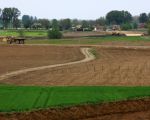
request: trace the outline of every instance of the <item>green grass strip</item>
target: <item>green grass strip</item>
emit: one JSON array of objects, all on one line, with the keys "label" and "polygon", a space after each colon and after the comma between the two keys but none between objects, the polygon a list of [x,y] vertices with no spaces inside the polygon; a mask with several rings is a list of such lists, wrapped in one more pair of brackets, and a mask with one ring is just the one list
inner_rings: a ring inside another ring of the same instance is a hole
[{"label": "green grass strip", "polygon": [[81,38],[65,39],[58,39],[42,40],[27,40],[26,43],[29,44],[61,44],[59,45],[64,44],[83,44],[81,45],[87,44],[91,45],[91,44],[95,45],[93,44],[100,44],[106,42],[131,42],[133,44],[139,44],[137,43],[142,41],[144,42],[148,42],[150,41],[150,37],[129,37],[123,36],[119,37],[113,36],[108,36],[106,37],[85,37]]},{"label": "green grass strip", "polygon": [[29,87],[13,86],[9,86],[1,85],[0,88],[0,112],[10,112],[25,111],[29,111],[42,108],[43,108],[64,107],[78,105],[91,103],[89,104],[95,104],[107,102],[111,102],[124,100],[142,98],[146,97],[150,97],[150,87],[91,87],[41,87]]}]

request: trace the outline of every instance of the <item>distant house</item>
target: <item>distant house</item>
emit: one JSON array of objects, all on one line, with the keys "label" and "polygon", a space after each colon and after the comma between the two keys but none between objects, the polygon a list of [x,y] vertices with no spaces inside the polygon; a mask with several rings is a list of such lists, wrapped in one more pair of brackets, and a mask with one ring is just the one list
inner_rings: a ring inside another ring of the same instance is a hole
[{"label": "distant house", "polygon": [[116,31],[121,30],[121,29],[120,25],[112,25],[112,30]]},{"label": "distant house", "polygon": [[74,31],[84,31],[83,27],[81,26],[83,25],[76,25],[78,26],[73,26],[72,29]]},{"label": "distant house", "polygon": [[94,30],[93,31],[97,32],[104,31],[107,29],[105,28],[107,27],[103,26],[96,25],[95,27],[94,25]]}]

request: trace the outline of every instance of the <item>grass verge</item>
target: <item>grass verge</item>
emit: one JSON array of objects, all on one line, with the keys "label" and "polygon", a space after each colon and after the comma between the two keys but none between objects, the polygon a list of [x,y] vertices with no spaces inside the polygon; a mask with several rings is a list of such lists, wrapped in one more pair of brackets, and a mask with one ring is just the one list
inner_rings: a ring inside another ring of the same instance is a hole
[{"label": "grass verge", "polygon": [[11,86],[1,85],[0,88],[0,112],[14,112],[25,111],[29,111],[42,108],[43,108],[64,107],[78,105],[91,103],[89,104],[95,104],[107,102],[111,102],[124,100],[142,98],[146,97],[150,97],[150,87],[91,87],[41,87],[31,87]]},{"label": "grass verge", "polygon": [[58,39],[42,40],[27,40],[26,43],[29,44],[80,44],[82,45],[87,44],[91,45],[91,44],[95,45],[93,44],[100,44],[106,42],[126,42],[137,43],[142,41],[147,42],[149,42],[150,41],[150,37],[130,37],[122,36],[118,37],[114,36],[108,36],[106,37],[90,37],[80,38],[64,39],[60,39],[56,40]]}]

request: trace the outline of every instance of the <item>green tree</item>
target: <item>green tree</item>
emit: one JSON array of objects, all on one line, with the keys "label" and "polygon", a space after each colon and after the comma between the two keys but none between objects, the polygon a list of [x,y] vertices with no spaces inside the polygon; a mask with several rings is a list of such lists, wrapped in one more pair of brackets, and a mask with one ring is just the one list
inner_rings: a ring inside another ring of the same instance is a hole
[{"label": "green tree", "polygon": [[12,19],[13,29],[14,27],[17,28],[20,26],[20,20],[18,18],[21,14],[21,12],[16,8],[11,8],[12,14]]},{"label": "green tree", "polygon": [[55,19],[53,19],[52,22],[52,29],[55,30],[59,30],[59,24],[57,20]]},{"label": "green tree", "polygon": [[71,22],[72,26],[76,26],[80,24],[82,24],[80,23],[82,22],[77,19],[73,19]]},{"label": "green tree", "polygon": [[105,26],[106,24],[106,19],[104,17],[100,17],[100,18],[96,20],[96,24],[101,26]]},{"label": "green tree", "polygon": [[141,13],[139,19],[140,23],[144,23],[148,22],[148,17],[146,13],[142,13],[142,15]]},{"label": "green tree", "polygon": [[124,30],[128,30],[132,29],[132,28],[131,24],[127,23],[125,23],[121,25],[121,29]]},{"label": "green tree", "polygon": [[42,28],[42,27],[41,23],[37,22],[35,22],[32,24],[32,28],[37,29]]},{"label": "green tree", "polygon": [[9,27],[7,26],[12,27],[16,26],[16,22],[18,22],[18,17],[19,17],[21,13],[20,12],[17,8],[4,8],[2,11],[2,15],[1,15],[3,23],[3,25],[6,29],[7,28]]},{"label": "green tree", "polygon": [[2,9],[0,7],[0,21],[2,17]]},{"label": "green tree", "polygon": [[148,19],[150,20],[150,12],[148,15]]},{"label": "green tree", "polygon": [[60,21],[60,26],[62,30],[69,30],[71,27],[72,26],[71,21],[70,19],[63,19],[61,20]]},{"label": "green tree", "polygon": [[48,29],[50,28],[50,21],[47,19],[39,19],[38,21],[41,25],[43,28]]},{"label": "green tree", "polygon": [[26,28],[31,28],[31,27],[33,23],[32,24],[33,20],[33,17],[32,17],[28,15],[23,15],[22,19],[22,23],[25,29]]},{"label": "green tree", "polygon": [[150,20],[147,25],[148,31],[149,36],[150,34]]},{"label": "green tree", "polygon": [[25,31],[21,29],[19,30],[18,31],[19,37],[24,37],[25,36],[24,32]]},{"label": "green tree", "polygon": [[21,27],[21,20],[17,19],[16,18],[14,22],[13,20],[13,28],[17,28],[16,29],[20,27]]},{"label": "green tree", "polygon": [[82,23],[82,27],[84,28],[88,28],[90,26],[88,22],[89,21],[83,20]]},{"label": "green tree", "polygon": [[127,11],[118,11],[117,10],[109,12],[106,16],[106,18],[109,24],[120,24],[118,25],[125,23],[131,22],[132,18],[132,15]]},{"label": "green tree", "polygon": [[10,25],[10,23],[13,17],[11,8],[4,8],[2,11],[2,19],[4,28],[8,28],[8,25]]},{"label": "green tree", "polygon": [[2,24],[2,9],[0,7],[0,29],[3,25]]},{"label": "green tree", "polygon": [[138,27],[138,25],[135,21],[133,24],[133,29],[137,29]]},{"label": "green tree", "polygon": [[48,33],[48,38],[51,39],[61,39],[62,37],[62,33],[58,30],[56,30],[52,29],[54,30],[49,30]]}]

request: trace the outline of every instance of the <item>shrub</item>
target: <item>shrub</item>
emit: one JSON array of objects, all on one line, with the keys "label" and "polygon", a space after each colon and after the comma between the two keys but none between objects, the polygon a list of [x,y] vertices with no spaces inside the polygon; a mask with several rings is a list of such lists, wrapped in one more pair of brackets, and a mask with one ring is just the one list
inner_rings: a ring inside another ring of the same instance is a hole
[{"label": "shrub", "polygon": [[20,30],[22,29],[18,30],[19,37],[24,37],[25,35],[24,34],[24,30]]},{"label": "shrub", "polygon": [[122,30],[127,30],[132,29],[132,26],[128,23],[124,23],[126,24],[122,24],[121,27]]},{"label": "shrub", "polygon": [[48,33],[48,38],[51,39],[61,39],[62,37],[62,33],[58,30],[49,30]]},{"label": "shrub", "polygon": [[133,23],[133,29],[137,29],[138,28],[138,24],[136,23],[137,22]]}]

